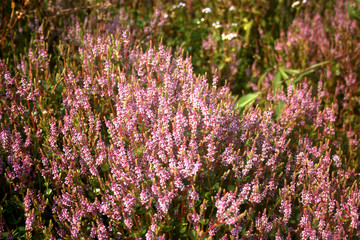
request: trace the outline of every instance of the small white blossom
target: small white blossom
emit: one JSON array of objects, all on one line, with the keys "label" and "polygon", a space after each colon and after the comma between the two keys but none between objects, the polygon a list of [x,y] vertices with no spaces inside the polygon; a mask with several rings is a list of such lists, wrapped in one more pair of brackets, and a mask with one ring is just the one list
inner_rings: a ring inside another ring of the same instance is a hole
[{"label": "small white blossom", "polygon": [[207,8],[202,9],[202,13],[211,13],[211,9],[207,7]]},{"label": "small white blossom", "polygon": [[229,9],[229,11],[234,11],[235,9],[234,5],[233,7],[232,5]]},{"label": "small white blossom", "polygon": [[204,22],[205,19],[203,18],[199,19],[201,20],[197,20],[197,24],[199,24],[203,22]]},{"label": "small white blossom", "polygon": [[235,33],[231,33],[227,34],[223,33],[222,36],[222,40],[230,40],[237,37],[237,34]]},{"label": "small white blossom", "polygon": [[293,8],[294,8],[300,4],[300,1],[297,1],[293,2],[294,3],[290,6]]},{"label": "small white blossom", "polygon": [[220,22],[219,21],[217,22],[212,24],[212,26],[216,28],[220,28],[221,26]]},{"label": "small white blossom", "polygon": [[186,5],[184,2],[180,2],[179,4],[172,7],[173,9],[174,10],[180,8],[187,6]]},{"label": "small white blossom", "polygon": [[304,4],[308,1],[307,0],[303,0],[301,1],[297,1],[293,2],[293,3],[291,7],[294,8],[301,4],[301,3]]}]

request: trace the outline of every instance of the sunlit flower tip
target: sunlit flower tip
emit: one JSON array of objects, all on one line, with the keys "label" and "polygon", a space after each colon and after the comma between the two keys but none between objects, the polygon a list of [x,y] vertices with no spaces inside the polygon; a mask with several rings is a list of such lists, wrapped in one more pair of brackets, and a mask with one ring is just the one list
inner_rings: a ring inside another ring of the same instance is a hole
[{"label": "sunlit flower tip", "polygon": [[165,13],[164,18],[168,18],[168,14],[166,14]]},{"label": "sunlit flower tip", "polygon": [[231,26],[236,27],[238,26],[238,23],[232,23]]},{"label": "sunlit flower tip", "polygon": [[232,5],[229,9],[229,11],[234,11],[235,9],[234,5],[233,7]]},{"label": "sunlit flower tip", "polygon": [[294,8],[300,4],[300,1],[296,1],[290,6],[293,8]]},{"label": "sunlit flower tip", "polygon": [[333,157],[332,158],[335,163],[336,168],[337,167],[341,167],[342,164],[339,157],[337,156],[339,155],[333,155]]},{"label": "sunlit flower tip", "polygon": [[207,8],[202,9],[202,13],[211,13],[211,9],[207,7]]}]

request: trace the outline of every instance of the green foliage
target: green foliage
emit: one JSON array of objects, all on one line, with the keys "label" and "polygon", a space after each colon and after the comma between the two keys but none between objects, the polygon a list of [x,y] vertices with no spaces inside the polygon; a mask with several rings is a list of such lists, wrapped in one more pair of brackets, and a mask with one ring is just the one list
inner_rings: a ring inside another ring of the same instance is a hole
[{"label": "green foliage", "polygon": [[348,12],[351,18],[356,19],[358,21],[360,21],[360,10],[357,9],[351,6],[349,2],[348,4]]},{"label": "green foliage", "polygon": [[253,93],[249,93],[241,97],[236,103],[236,108],[240,108],[240,109],[245,107],[245,106],[249,105],[255,101],[258,96],[259,96],[260,92],[257,92]]}]

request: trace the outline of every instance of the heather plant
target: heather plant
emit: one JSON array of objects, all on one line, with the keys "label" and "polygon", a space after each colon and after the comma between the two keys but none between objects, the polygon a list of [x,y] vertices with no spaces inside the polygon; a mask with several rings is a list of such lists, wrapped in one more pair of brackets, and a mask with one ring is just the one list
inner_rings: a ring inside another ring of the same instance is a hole
[{"label": "heather plant", "polygon": [[[333,108],[337,119],[335,128],[342,129],[341,131],[336,131],[336,137],[332,140],[337,148],[341,148],[344,153],[350,159],[355,159],[359,157],[358,141],[359,123],[357,116],[360,108],[358,97],[359,84],[357,80],[359,73],[359,36],[360,36],[358,19],[352,18],[349,12],[353,7],[358,8],[360,5],[351,4],[344,1],[337,1],[332,12],[329,8],[324,14],[323,18],[317,10],[321,7],[321,3],[315,4],[312,10],[306,9],[295,19],[283,41],[278,42],[276,48],[279,53],[278,66],[278,72],[271,73],[276,85],[281,78],[285,78],[289,83],[291,74],[297,74],[297,78],[302,70],[310,66],[311,71],[301,76],[307,75],[306,81],[315,88],[323,88],[322,99],[323,105]],[[271,77],[264,80],[262,84],[266,87],[272,86]],[[288,70],[287,74],[283,72]]]},{"label": "heather plant", "polygon": [[[1,48],[11,48],[16,52],[18,46],[31,37],[33,30],[32,24],[35,18],[41,22],[49,40],[49,53],[54,56],[56,51],[56,43],[62,36],[62,32],[66,32],[77,25],[84,29],[93,29],[100,24],[108,23],[108,32],[115,34],[119,25],[127,29],[130,34],[131,42],[147,49],[149,40],[158,45],[161,41],[166,45],[172,47],[173,51],[182,50],[192,56],[193,69],[198,73],[218,76],[220,85],[224,85],[227,81],[233,93],[248,92],[250,88],[246,79],[252,77],[251,68],[253,63],[257,63],[261,71],[271,66],[265,48],[260,45],[259,36],[264,33],[265,44],[272,48],[282,29],[286,29],[294,16],[295,10],[290,8],[291,0],[280,1],[248,0],[240,2],[236,1],[140,1],[70,1],[66,0],[38,1],[31,0],[17,2],[6,0],[0,8],[5,20],[0,24],[2,37]],[[3,58],[11,58],[11,54],[7,51],[1,51]]]},{"label": "heather plant", "polygon": [[[196,234],[191,226],[192,218],[199,226],[200,216],[195,204],[199,199],[197,177],[200,182],[209,181],[206,188],[210,189],[216,180],[215,167],[221,167],[220,154],[215,150],[228,148],[225,154],[229,159],[234,153],[231,146],[235,146],[239,118],[235,112],[227,89],[216,89],[216,83],[209,87],[204,77],[195,77],[189,58],[171,58],[171,53],[161,45],[158,50],[151,49],[143,54],[140,49],[129,50],[127,38],[124,34],[114,39],[102,36],[94,37],[90,34],[85,35],[82,48],[77,49],[82,65],[78,66],[71,62],[65,64],[59,82],[45,82],[51,93],[40,92],[34,82],[19,81],[8,72],[5,64],[2,65],[3,87],[7,91],[8,97],[3,96],[2,112],[11,113],[10,105],[22,110],[9,115],[3,114],[2,144],[6,161],[3,165],[4,175],[11,191],[19,192],[24,199],[25,229],[29,238],[32,232],[37,235],[49,233],[46,237],[54,236],[61,237],[139,237],[145,234],[148,238],[170,232],[172,237],[176,224],[180,224],[182,235]],[[35,59],[31,48],[18,73],[22,78],[29,77],[32,66],[40,76],[46,62],[46,54],[39,55],[45,50],[41,36],[35,42],[40,44]],[[35,100],[57,91],[60,86],[63,109],[44,109],[44,103],[36,104]],[[32,120],[37,109],[40,116],[33,122],[36,133],[32,143],[28,125],[23,127],[27,138],[25,145],[18,130],[17,118]],[[40,151],[31,156],[28,149],[35,145],[40,145]],[[63,59],[71,59],[65,46],[60,48]],[[22,102],[32,103],[27,115]],[[204,204],[200,213],[205,215],[206,203],[202,196]],[[198,234],[204,234],[201,230],[197,228]]]},{"label": "heather plant", "polygon": [[[49,53],[49,39],[44,33],[44,26],[34,25],[35,33],[23,55],[14,55],[13,60],[1,59],[0,64],[0,173],[1,189],[0,234],[1,238],[70,239],[87,238],[110,239],[333,239],[358,238],[360,233],[359,212],[360,199],[359,192],[358,140],[359,120],[357,114],[359,101],[358,80],[358,61],[353,50],[357,45],[357,24],[346,15],[346,5],[340,3],[335,10],[346,23],[333,26],[351,27],[353,40],[347,42],[345,47],[334,40],[334,50],[315,45],[309,52],[297,49],[302,45],[283,45],[284,55],[277,59],[278,71],[262,71],[263,80],[252,85],[256,92],[241,98],[236,102],[228,87],[219,87],[219,77],[213,74],[211,78],[196,74],[192,59],[181,52],[166,47],[166,39],[161,43],[145,36],[139,40],[138,36],[150,30],[132,28],[112,20],[97,25],[96,31],[81,24],[80,18],[69,19],[78,23],[65,28],[70,30],[60,37],[51,57]],[[315,3],[304,8],[304,14],[310,17],[319,5]],[[288,35],[306,42],[304,37],[291,26]],[[307,57],[299,61],[291,55],[290,49]],[[158,14],[150,25],[155,29],[162,20]],[[316,33],[306,32],[311,35],[325,37],[320,24]],[[190,6],[176,4],[173,11],[184,11]],[[325,14],[316,16],[326,22],[330,17]],[[343,30],[339,36],[344,39],[349,30]],[[302,16],[300,12],[293,24],[296,25]],[[261,69],[254,65],[254,75]],[[87,18],[92,24],[98,20]],[[325,52],[320,56],[312,52]],[[209,9],[200,14],[210,14]],[[255,100],[258,106],[250,106]]]}]

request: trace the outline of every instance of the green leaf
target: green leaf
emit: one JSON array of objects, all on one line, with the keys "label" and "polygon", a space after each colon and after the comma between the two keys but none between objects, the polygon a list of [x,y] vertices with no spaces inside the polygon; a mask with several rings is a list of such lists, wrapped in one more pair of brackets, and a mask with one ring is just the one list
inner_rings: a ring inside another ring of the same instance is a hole
[{"label": "green leaf", "polygon": [[[304,70],[289,69],[279,68],[279,71],[281,75],[285,81],[286,85],[289,85],[291,82],[295,84],[296,83],[298,82],[304,77],[315,71],[316,68],[320,67],[329,63],[331,62],[329,61],[322,61],[324,62],[317,63],[312,65],[306,69]],[[277,83],[275,83],[276,82],[281,82],[281,79],[276,79],[276,74],[275,74],[274,87],[275,90],[277,86]],[[286,74],[295,75],[299,75],[297,76],[292,76],[290,77]]]},{"label": "green leaf", "polygon": [[218,191],[218,190],[220,186],[219,182],[217,182],[212,186],[212,190],[217,191]]},{"label": "green leaf", "polygon": [[211,198],[211,194],[208,192],[206,192],[204,197],[206,200],[210,200]]},{"label": "green leaf", "polygon": [[279,101],[276,107],[276,118],[280,117],[282,110],[284,106],[284,101]]},{"label": "green leaf", "polygon": [[101,170],[105,172],[109,170],[110,168],[109,164],[103,164],[105,165],[101,166]]},{"label": "green leaf", "polygon": [[252,93],[247,94],[243,96],[237,101],[236,106],[237,110],[239,108],[243,108],[248,105],[249,105],[254,101],[255,101],[259,94],[260,94],[259,90],[258,92]]},{"label": "green leaf", "polygon": [[197,239],[197,235],[195,229],[191,229],[193,230],[190,230],[190,239],[193,240]]},{"label": "green leaf", "polygon": [[273,85],[274,90],[281,89],[282,84],[280,83],[282,83],[281,80],[281,74],[279,70],[276,74],[275,72],[274,78]]},{"label": "green leaf", "polygon": [[284,72],[291,75],[295,75],[300,73],[301,71],[300,70],[292,69],[283,69]]},{"label": "green leaf", "polygon": [[183,226],[181,227],[179,232],[181,233],[179,234],[182,234],[186,232],[188,227],[187,224],[188,223],[183,223]]},{"label": "green leaf", "polygon": [[250,35],[252,26],[253,24],[253,20],[250,21],[245,23],[244,24],[243,28],[245,32],[245,36],[244,37],[246,42],[249,42]]},{"label": "green leaf", "polygon": [[285,82],[285,83],[287,86],[292,82],[294,84],[298,82],[305,76],[309,74],[311,72],[305,72],[294,79],[294,77],[290,77],[290,79],[287,74],[293,75],[297,75],[297,74],[301,73],[301,70],[291,69],[282,69],[282,71],[283,71],[285,75],[282,76],[287,76],[283,79],[288,79]]},{"label": "green leaf", "polygon": [[170,232],[173,228],[173,226],[163,226],[162,229],[163,232]]},{"label": "green leaf", "polygon": [[219,64],[219,68],[220,70],[224,69],[225,65],[226,67],[226,62],[225,61],[221,61]]},{"label": "green leaf", "polygon": [[313,69],[327,64],[331,62],[329,61],[325,61],[312,65],[305,70],[313,71]]},{"label": "green leaf", "polygon": [[200,221],[200,224],[203,225],[207,225],[209,223],[209,219],[202,219],[204,220]]},{"label": "green leaf", "polygon": [[294,84],[298,83],[301,79],[307,75],[308,75],[312,72],[306,72],[300,75],[294,79],[295,78],[291,78],[285,81],[286,85],[288,85],[292,82]]},{"label": "green leaf", "polygon": [[45,195],[49,196],[50,194],[51,196],[52,191],[52,190],[53,189],[49,188],[45,190]]},{"label": "green leaf", "polygon": [[350,17],[359,21],[360,21],[360,11],[357,9],[356,9],[349,4],[351,3],[348,3],[348,13],[350,16]]},{"label": "green leaf", "polygon": [[235,190],[235,186],[233,185],[228,185],[227,188],[229,191],[234,191]]},{"label": "green leaf", "polygon": [[283,67],[281,67],[280,66],[279,71],[283,79],[286,79],[290,77],[285,73],[285,72]]}]

